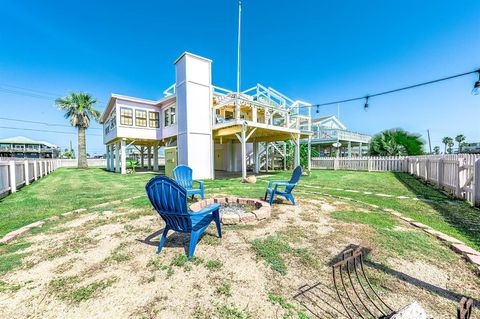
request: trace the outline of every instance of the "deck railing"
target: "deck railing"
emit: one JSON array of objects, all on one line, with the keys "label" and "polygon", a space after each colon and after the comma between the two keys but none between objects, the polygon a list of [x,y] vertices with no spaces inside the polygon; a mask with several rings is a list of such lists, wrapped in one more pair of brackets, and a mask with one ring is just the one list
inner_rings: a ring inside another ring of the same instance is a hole
[{"label": "deck railing", "polygon": [[406,172],[418,177],[435,185],[439,188],[448,192],[458,198],[464,199],[476,206],[480,206],[480,154],[459,154],[457,155],[439,155],[400,157],[353,157],[349,158],[343,157],[335,158],[331,157],[322,157],[312,158],[311,165],[312,169],[356,170],[360,171],[383,172]]}]

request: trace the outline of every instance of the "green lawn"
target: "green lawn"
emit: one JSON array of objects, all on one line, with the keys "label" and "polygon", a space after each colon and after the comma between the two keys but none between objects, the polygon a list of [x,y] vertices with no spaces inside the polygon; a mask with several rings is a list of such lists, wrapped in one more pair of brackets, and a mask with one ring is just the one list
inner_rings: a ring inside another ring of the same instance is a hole
[{"label": "green lawn", "polygon": [[[297,190],[297,197],[317,197],[322,194],[347,197],[382,207],[395,209],[405,215],[461,240],[480,250],[480,211],[471,207],[464,201],[453,200],[444,194],[406,174],[338,171],[323,171],[313,171],[309,177],[303,177]],[[69,169],[60,169],[0,201],[0,236],[19,227],[46,217],[59,214],[79,208],[88,208],[97,204],[117,199],[121,199],[144,194],[144,185],[153,175],[149,174],[123,175],[111,173],[98,168],[85,170]],[[256,184],[243,184],[236,178],[213,180],[205,182],[207,196],[213,193],[233,194],[238,196],[261,197],[269,179],[289,178],[290,172],[281,172],[266,176],[260,176]],[[427,202],[391,197],[376,196],[375,193],[431,199]],[[375,194],[364,194],[363,191],[371,192]],[[361,192],[350,192],[346,190],[357,190]]]}]

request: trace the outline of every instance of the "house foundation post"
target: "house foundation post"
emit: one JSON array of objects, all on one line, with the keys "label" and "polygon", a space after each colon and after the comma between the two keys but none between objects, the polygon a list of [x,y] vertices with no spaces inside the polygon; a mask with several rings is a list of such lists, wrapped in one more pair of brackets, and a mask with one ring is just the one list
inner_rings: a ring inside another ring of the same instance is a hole
[{"label": "house foundation post", "polygon": [[123,139],[120,144],[121,144],[121,174],[126,174],[126,141]]},{"label": "house foundation post", "polygon": [[308,153],[307,151],[308,155],[306,156],[308,156],[307,167],[310,172],[311,168],[311,136],[309,136],[308,139]]},{"label": "house foundation post", "polygon": [[247,127],[248,126],[244,125],[241,132],[241,147],[242,167],[242,179],[246,179],[247,175],[246,164],[246,131]]},{"label": "house foundation post", "polygon": [[296,167],[300,165],[300,137],[301,136],[297,135],[294,141],[295,147],[294,162],[294,166]]},{"label": "house foundation post", "polygon": [[115,172],[120,173],[120,142],[117,142],[115,145]]},{"label": "house foundation post", "polygon": [[260,167],[259,158],[259,146],[258,142],[254,142],[253,144],[254,162],[254,173],[257,174],[259,173],[259,165]]},{"label": "house foundation post", "polygon": [[151,151],[152,147],[150,146],[148,146],[147,149],[147,169],[150,170],[152,168],[151,161],[152,156]]},{"label": "house foundation post", "polygon": [[158,171],[159,170],[158,155],[158,142],[155,142],[154,146],[154,150],[153,155],[154,156],[153,161],[153,169],[154,171]]}]

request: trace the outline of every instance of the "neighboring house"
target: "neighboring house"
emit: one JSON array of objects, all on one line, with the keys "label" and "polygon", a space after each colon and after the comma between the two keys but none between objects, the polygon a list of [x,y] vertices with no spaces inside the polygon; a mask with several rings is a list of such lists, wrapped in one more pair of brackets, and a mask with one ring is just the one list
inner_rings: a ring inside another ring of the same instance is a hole
[{"label": "neighboring house", "polygon": [[312,128],[313,134],[311,138],[311,144],[318,148],[319,156],[330,156],[335,153],[338,146],[339,156],[362,156],[367,154],[371,136],[364,134],[348,131],[346,126],[335,116],[329,116],[327,117],[323,117],[312,120]]},{"label": "neighboring house", "polygon": [[175,61],[176,83],[164,91],[165,97],[155,101],[115,94],[111,96],[102,116],[102,121],[104,128],[104,143],[107,149],[107,169],[126,174],[126,146],[135,145],[153,155],[153,169],[158,171],[158,152],[160,147],[165,147],[165,171],[168,176],[175,165],[184,164],[193,168],[194,178],[214,178],[215,170],[240,171],[246,177],[247,159],[254,172],[258,172],[261,165],[268,161],[260,159],[267,145],[293,140],[295,144],[295,164],[300,164],[300,139],[309,139],[311,132],[310,108],[301,108],[310,104],[300,101],[295,101],[271,88],[267,88],[259,84],[247,90],[238,93],[217,87],[212,85],[211,60],[185,52]]},{"label": "neighboring house", "polygon": [[43,141],[36,141],[23,136],[18,136],[9,138],[0,139],[0,157],[28,158],[57,158],[59,154],[60,150],[57,146],[47,142]]},{"label": "neighboring house", "polygon": [[462,149],[462,153],[469,153],[476,154],[480,154],[480,143],[464,143],[466,144],[462,144],[461,151]]}]

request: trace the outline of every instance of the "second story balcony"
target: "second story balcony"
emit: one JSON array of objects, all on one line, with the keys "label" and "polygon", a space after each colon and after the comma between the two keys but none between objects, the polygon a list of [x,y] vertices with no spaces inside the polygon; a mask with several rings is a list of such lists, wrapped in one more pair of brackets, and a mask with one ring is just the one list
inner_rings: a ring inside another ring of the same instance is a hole
[{"label": "second story balcony", "polygon": [[362,143],[366,144],[370,143],[371,137],[370,135],[359,133],[341,129],[321,128],[314,129],[312,137],[312,143],[317,144],[329,144],[334,143],[338,141],[348,141],[358,143]]}]

